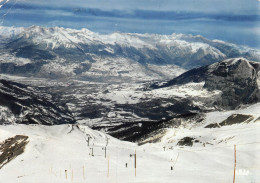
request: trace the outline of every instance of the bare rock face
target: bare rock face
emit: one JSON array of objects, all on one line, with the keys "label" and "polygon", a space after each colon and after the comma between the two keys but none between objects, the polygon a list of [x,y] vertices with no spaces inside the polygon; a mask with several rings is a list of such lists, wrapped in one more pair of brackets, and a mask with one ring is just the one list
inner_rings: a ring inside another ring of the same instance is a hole
[{"label": "bare rock face", "polygon": [[5,165],[18,156],[23,153],[25,148],[29,141],[28,140],[28,136],[19,135],[15,135],[17,136],[5,140],[3,143],[0,143],[0,169]]},{"label": "bare rock face", "polygon": [[242,58],[236,59],[230,59],[208,66],[208,73],[205,79],[205,83],[204,87],[210,90],[218,90],[222,91],[222,95],[221,100],[216,101],[215,104],[218,106],[225,106],[228,108],[235,108],[241,104],[253,103],[259,101],[260,98],[259,93],[259,89],[257,81],[258,79],[258,74],[260,65],[258,63],[252,62]]},{"label": "bare rock face", "polygon": [[149,87],[153,89],[156,88],[160,88],[167,87],[175,85],[181,85],[189,83],[194,83],[205,82],[204,87],[205,88],[210,91],[217,90],[221,91],[221,97],[217,98],[213,103],[214,106],[226,109],[234,109],[238,107],[243,104],[247,104],[254,103],[260,101],[260,95],[258,83],[259,77],[260,64],[256,62],[253,62],[243,58],[235,58],[231,59],[228,59],[221,62],[215,63],[211,65],[201,67],[190,70],[175,78],[165,83],[161,84],[155,83]]},{"label": "bare rock face", "polygon": [[179,146],[192,146],[193,145],[193,141],[196,139],[189,137],[184,137],[184,138],[180,140],[177,144]]},{"label": "bare rock face", "polygon": [[239,114],[233,114],[226,119],[220,123],[216,123],[210,124],[204,127],[207,128],[219,128],[223,126],[228,126],[236,124],[244,123],[248,123],[252,121],[255,118],[251,115]]}]

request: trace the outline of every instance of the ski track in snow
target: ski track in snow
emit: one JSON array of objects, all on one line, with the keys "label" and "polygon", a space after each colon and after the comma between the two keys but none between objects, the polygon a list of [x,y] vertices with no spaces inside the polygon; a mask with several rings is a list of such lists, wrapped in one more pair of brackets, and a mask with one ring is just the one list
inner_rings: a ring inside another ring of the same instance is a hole
[{"label": "ski track in snow", "polygon": [[[55,183],[74,182],[109,183],[115,182],[130,183],[135,182],[146,183],[157,183],[161,182],[170,183],[179,183],[181,182],[190,183],[194,182],[199,183],[217,183],[221,182],[225,183],[232,182],[233,178],[234,158],[234,143],[237,147],[237,161],[236,182],[247,182],[258,183],[260,179],[259,171],[260,167],[260,138],[259,134],[260,126],[259,122],[244,124],[237,124],[216,129],[203,128],[208,124],[224,119],[233,113],[253,114],[255,119],[259,117],[258,111],[260,104],[256,104],[248,108],[241,110],[226,112],[216,112],[208,113],[204,122],[198,126],[194,126],[190,128],[183,127],[168,129],[161,142],[138,146],[133,143],[121,141],[101,132],[95,131],[85,126],[73,127],[70,125],[48,126],[34,125],[18,125],[0,126],[0,142],[9,137],[19,134],[29,136],[29,142],[24,153],[9,163],[0,170],[1,183],[6,182],[10,183],[21,182],[27,183],[34,182],[51,182]],[[192,137],[206,143],[205,147],[200,143],[196,143],[191,147],[186,146],[182,147],[176,145],[179,140],[187,136]],[[136,149],[137,155],[137,175],[135,178],[134,157],[129,154],[134,154]],[[104,146],[107,148],[107,157],[105,158]],[[90,142],[88,147],[87,137],[90,137]],[[92,147],[94,156],[91,156],[92,152]],[[65,171],[67,169],[67,179]]]}]

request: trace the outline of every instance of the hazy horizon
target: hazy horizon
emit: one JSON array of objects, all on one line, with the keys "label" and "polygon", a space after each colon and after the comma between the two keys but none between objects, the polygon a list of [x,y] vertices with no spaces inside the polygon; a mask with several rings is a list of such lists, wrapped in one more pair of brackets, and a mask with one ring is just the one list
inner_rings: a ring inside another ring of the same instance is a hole
[{"label": "hazy horizon", "polygon": [[223,0],[214,0],[210,1],[204,0],[177,0],[169,1],[143,0],[141,1],[133,0],[129,2],[125,0],[113,0],[103,1],[89,0],[85,1],[81,0],[67,1],[66,2],[59,0],[52,1],[48,0],[44,1],[36,0],[1,0],[0,4],[1,7],[0,12],[2,26],[13,26],[26,27],[34,25],[49,27],[61,27],[77,29],[85,28],[98,33],[126,32],[133,33],[145,33],[166,34],[179,33],[197,35],[201,35],[209,39],[217,39],[241,45],[259,48],[260,32],[260,26],[259,1],[255,0],[231,0],[227,2]]}]

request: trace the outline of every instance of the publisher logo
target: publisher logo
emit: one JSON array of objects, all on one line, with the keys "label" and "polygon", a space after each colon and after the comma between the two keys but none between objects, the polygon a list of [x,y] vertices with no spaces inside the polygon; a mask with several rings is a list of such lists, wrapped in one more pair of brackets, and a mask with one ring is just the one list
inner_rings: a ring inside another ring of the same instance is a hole
[{"label": "publisher logo", "polygon": [[240,169],[236,170],[236,175],[241,176],[248,176],[250,173],[250,171],[246,169]]}]

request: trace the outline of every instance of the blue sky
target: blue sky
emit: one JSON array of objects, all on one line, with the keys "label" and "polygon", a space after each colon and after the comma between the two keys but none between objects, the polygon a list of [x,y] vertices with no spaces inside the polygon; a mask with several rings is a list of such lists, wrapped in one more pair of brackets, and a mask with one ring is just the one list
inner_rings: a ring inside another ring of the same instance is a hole
[{"label": "blue sky", "polygon": [[7,0],[3,0],[0,4],[4,4],[0,10],[1,24],[4,26],[26,26],[37,25],[50,27],[53,26],[60,26],[78,29],[83,28],[87,28],[93,31],[103,33],[109,33],[117,31],[124,32],[151,33],[164,34],[181,33],[198,35],[199,34],[210,39],[218,39],[244,45],[255,47],[260,47],[260,15],[259,11],[260,3],[258,0],[11,0],[5,4]]}]

